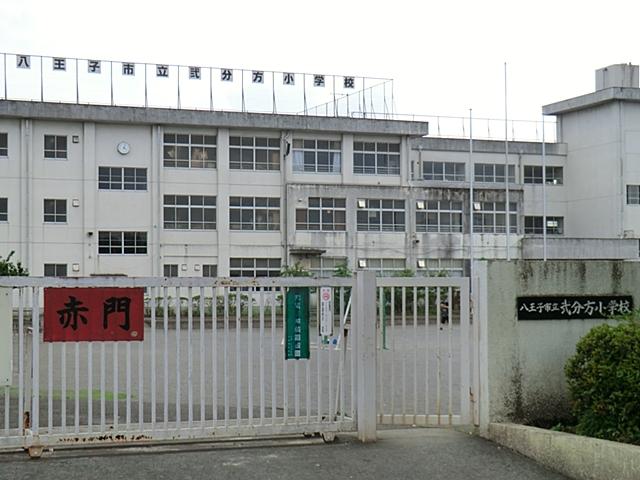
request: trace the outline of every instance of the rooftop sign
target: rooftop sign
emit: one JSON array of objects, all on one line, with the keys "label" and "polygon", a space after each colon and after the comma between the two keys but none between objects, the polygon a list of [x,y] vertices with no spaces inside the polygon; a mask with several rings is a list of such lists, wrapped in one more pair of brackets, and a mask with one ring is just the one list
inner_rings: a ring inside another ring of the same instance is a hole
[{"label": "rooftop sign", "polygon": [[392,79],[333,74],[286,72],[191,65],[155,64],[137,62],[41,56],[22,54],[2,53],[0,69],[2,99],[124,106],[155,107],[200,110],[234,111],[264,113],[284,113],[329,116],[373,116],[379,118],[393,113],[393,83]]}]

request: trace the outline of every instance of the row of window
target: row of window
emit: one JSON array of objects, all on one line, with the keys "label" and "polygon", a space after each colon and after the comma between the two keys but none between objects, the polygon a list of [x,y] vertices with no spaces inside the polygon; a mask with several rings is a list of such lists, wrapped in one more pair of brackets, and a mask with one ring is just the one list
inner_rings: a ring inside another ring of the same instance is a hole
[{"label": "row of window", "polygon": [[[165,229],[190,230],[216,230],[216,197],[199,195],[164,195],[163,224]],[[278,231],[280,227],[280,199],[276,197],[230,197],[229,208],[229,226],[230,230],[255,231]],[[361,199],[357,201],[357,231],[405,232],[405,200]],[[307,207],[296,209],[296,230],[307,231],[346,231],[346,200],[342,198],[331,198],[309,197]],[[463,232],[463,202],[444,200],[416,201],[416,232],[457,233]],[[505,233],[507,229],[507,215],[505,202],[474,202],[474,233]],[[67,219],[67,201],[63,199],[44,199],[44,223],[65,223]],[[109,232],[102,232],[105,236],[98,242],[105,247],[99,253],[141,253],[134,248],[128,252],[123,251],[126,245],[133,246],[135,241],[125,239],[124,232],[112,237]],[[525,216],[524,234],[542,234],[542,217]],[[563,234],[563,217],[547,217],[547,233]],[[510,233],[518,233],[517,204],[512,201],[509,205]],[[8,200],[0,197],[0,221],[8,221]]]},{"label": "row of window", "polygon": [[[163,139],[163,163],[165,167],[214,169],[217,165],[217,135],[166,133]],[[280,171],[280,138],[246,136],[229,136],[229,168],[235,170]],[[293,143],[293,170],[297,172],[328,173],[341,173],[341,164],[342,146],[340,141],[295,139]],[[400,144],[384,142],[354,142],[354,163],[353,172],[357,174],[386,175],[400,175]],[[128,181],[128,187],[123,185],[127,183],[125,177],[128,173],[132,179],[141,172],[117,172],[117,168],[101,167],[100,178],[100,188],[133,190],[144,189],[133,186],[140,181]],[[44,135],[44,159],[66,159],[68,155],[68,144],[66,135]],[[0,133],[0,156],[8,156],[8,133]],[[146,185],[146,171],[144,181]]]},{"label": "row of window", "polygon": [[[422,164],[422,177],[424,180],[439,181],[447,181],[464,182],[466,178],[466,164],[461,162],[442,162],[424,161]],[[499,164],[475,163],[474,166],[474,181],[486,183],[505,183],[505,164]],[[543,171],[542,166],[525,165],[523,172],[523,184],[543,184]],[[559,185],[563,184],[563,167],[559,166],[545,166],[545,179],[547,184],[555,185]],[[508,165],[508,181],[515,184],[515,165]]]},{"label": "row of window", "polygon": [[[165,167],[186,168],[216,168],[217,137],[213,135],[168,133],[163,136],[163,163]],[[280,171],[280,138],[244,136],[230,136],[229,141],[229,167],[235,170]],[[294,139],[293,144],[293,171],[312,173],[341,173],[341,141]],[[353,173],[372,175],[400,175],[400,143],[354,141]],[[99,167],[99,188],[113,190],[147,190],[146,168]],[[466,181],[466,164],[462,162],[424,161],[422,165],[422,179],[434,181]],[[505,164],[475,163],[474,168],[474,181],[486,183],[505,183]],[[44,157],[50,159],[67,159],[67,135],[44,135]],[[523,184],[541,184],[543,180],[543,166],[524,165]],[[547,184],[563,184],[563,167],[547,166],[545,170]],[[8,133],[0,133],[0,156],[8,156]],[[515,184],[515,165],[508,165],[508,181]]]},{"label": "row of window", "polygon": [[[281,269],[281,258],[239,258],[230,258],[230,277],[276,277],[280,275]],[[464,259],[419,259],[416,266],[417,272],[432,275],[444,272],[449,276],[463,276],[464,270]],[[392,276],[408,268],[404,258],[363,258],[358,260],[358,268],[375,271],[379,276]],[[305,266],[313,276],[324,278],[333,276],[337,267],[343,265],[347,265],[347,259],[343,257],[320,257],[311,257],[305,262]],[[44,267],[44,277],[64,277],[68,276],[67,264],[59,263],[46,263]],[[218,268],[216,264],[204,264],[200,266],[202,277],[213,278],[218,277]],[[163,264],[163,273],[164,277],[179,277],[181,266],[177,264]],[[186,265],[182,265],[182,269],[186,270]]]}]

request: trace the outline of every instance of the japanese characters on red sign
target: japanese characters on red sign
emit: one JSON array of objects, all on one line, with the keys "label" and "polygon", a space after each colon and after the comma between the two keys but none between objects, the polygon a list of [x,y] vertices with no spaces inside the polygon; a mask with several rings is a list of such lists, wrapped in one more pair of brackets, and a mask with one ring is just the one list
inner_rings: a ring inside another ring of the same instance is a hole
[{"label": "japanese characters on red sign", "polygon": [[144,336],[144,288],[44,288],[44,342],[111,341],[142,341]]}]

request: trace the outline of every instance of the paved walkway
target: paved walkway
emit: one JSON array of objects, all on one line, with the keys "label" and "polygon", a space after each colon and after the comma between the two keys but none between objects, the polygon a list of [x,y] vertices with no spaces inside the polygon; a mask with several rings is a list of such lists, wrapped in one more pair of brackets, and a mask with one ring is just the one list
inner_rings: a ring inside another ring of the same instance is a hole
[{"label": "paved walkway", "polygon": [[32,461],[24,454],[0,454],[0,479],[25,479],[44,478],[48,480],[103,479],[231,479],[254,480],[358,479],[483,480],[558,480],[566,478],[543,467],[528,459],[483,439],[460,432],[442,429],[380,430],[377,444],[362,445],[351,435],[342,435],[336,443],[326,444],[316,440],[288,439],[228,443],[202,444],[141,448],[137,447],[82,450],[57,450],[50,457]]}]

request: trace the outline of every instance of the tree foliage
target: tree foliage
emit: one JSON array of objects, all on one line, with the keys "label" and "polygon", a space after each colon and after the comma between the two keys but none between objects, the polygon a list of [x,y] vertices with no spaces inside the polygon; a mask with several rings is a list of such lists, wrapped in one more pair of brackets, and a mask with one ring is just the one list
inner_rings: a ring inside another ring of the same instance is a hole
[{"label": "tree foliage", "polygon": [[0,276],[28,276],[28,271],[22,265],[19,261],[15,263],[11,261],[11,257],[16,253],[12,250],[5,259],[0,258]]}]

